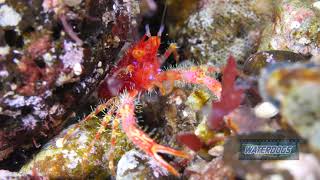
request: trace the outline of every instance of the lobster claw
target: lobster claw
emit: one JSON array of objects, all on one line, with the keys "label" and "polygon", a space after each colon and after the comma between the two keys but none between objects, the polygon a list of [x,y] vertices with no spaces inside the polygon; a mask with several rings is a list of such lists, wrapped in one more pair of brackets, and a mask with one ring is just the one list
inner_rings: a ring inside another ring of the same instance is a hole
[{"label": "lobster claw", "polygon": [[184,152],[180,151],[161,145],[155,143],[155,144],[152,145],[150,152],[147,153],[155,160],[164,168],[171,173],[176,176],[180,176],[180,175],[175,168],[163,159],[158,153],[170,154],[171,155],[179,157],[188,159],[192,159],[192,157],[188,154]]}]

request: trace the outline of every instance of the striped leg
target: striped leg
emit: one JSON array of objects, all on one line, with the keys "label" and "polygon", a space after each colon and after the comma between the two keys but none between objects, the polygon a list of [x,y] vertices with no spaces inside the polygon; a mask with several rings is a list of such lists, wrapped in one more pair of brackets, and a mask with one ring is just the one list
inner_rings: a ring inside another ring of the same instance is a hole
[{"label": "striped leg", "polygon": [[215,79],[205,74],[210,73],[211,73],[218,70],[216,68],[208,66],[195,66],[188,69],[173,69],[162,72],[157,76],[157,79],[155,85],[156,85],[161,89],[163,89],[163,87],[159,86],[159,83],[161,83],[165,81],[173,81],[177,80],[182,81],[186,81],[187,83],[203,85],[207,87],[210,91],[218,97],[220,98],[221,92],[221,83]]},{"label": "striped leg", "polygon": [[108,165],[110,170],[113,175],[115,175],[115,171],[114,158],[115,157],[114,154],[115,147],[117,142],[116,143],[117,137],[117,132],[119,129],[119,118],[117,117],[115,117],[112,122],[112,128],[110,144],[110,148],[108,154],[108,159],[109,163]]},{"label": "striped leg", "polygon": [[177,156],[182,158],[186,158],[190,159],[191,157],[187,154],[181,151],[175,150],[165,146],[158,144],[141,130],[138,127],[134,113],[134,99],[138,92],[132,92],[122,96],[120,101],[119,112],[119,116],[122,121],[122,127],[125,132],[127,136],[134,144],[160,164],[164,168],[171,173],[179,177],[179,174],[174,167],[164,160],[158,153],[163,153],[172,155]]},{"label": "striped leg", "polygon": [[177,44],[173,43],[171,43],[168,48],[162,56],[160,56],[160,64],[162,64],[168,59],[171,54],[173,54],[174,58],[177,63],[179,62],[179,55],[177,51]]},{"label": "striped leg", "polygon": [[[113,122],[115,118],[114,117],[115,111],[117,110],[117,106],[118,102],[116,98],[115,98],[108,100],[108,106],[107,113],[104,115],[99,128],[93,139],[88,146],[87,151],[83,154],[82,163],[82,168],[84,168],[86,164],[85,162],[87,161],[90,154],[96,142],[100,139],[103,132],[105,132],[106,127],[107,127],[112,120]],[[95,112],[96,114],[92,116],[91,117],[95,116],[97,114],[98,114],[96,110]],[[110,101],[112,101],[112,104],[110,104],[109,100]],[[109,107],[109,104],[112,105],[113,106]],[[93,114],[89,114],[89,116],[91,115]]]},{"label": "striped leg", "polygon": [[79,129],[81,125],[87,121],[91,120],[92,118],[97,117],[95,116],[104,110],[109,108],[113,106],[116,100],[116,98],[113,98],[109,100],[105,103],[103,103],[97,106],[95,110],[93,111],[82,120],[74,127],[76,128],[74,128],[68,132],[67,133],[64,137],[63,140],[63,144],[69,139],[74,132],[75,130]]}]

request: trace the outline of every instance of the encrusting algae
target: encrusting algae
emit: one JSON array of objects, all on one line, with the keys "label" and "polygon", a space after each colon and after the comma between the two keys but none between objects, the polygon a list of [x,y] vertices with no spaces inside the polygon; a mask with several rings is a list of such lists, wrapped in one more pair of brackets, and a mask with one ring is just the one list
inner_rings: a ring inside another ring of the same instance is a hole
[{"label": "encrusting algae", "polygon": [[[42,149],[33,159],[20,170],[21,173],[30,173],[34,168],[41,175],[51,179],[62,178],[71,178],[75,179],[87,177],[105,178],[109,177],[112,173],[109,168],[109,155],[110,151],[113,151],[113,156],[111,161],[117,162],[125,152],[131,149],[132,145],[126,140],[126,136],[120,131],[116,131],[117,140],[113,150],[110,149],[111,139],[111,129],[106,129],[103,133],[100,141],[95,143],[93,147],[90,147],[91,143],[94,139],[97,130],[97,126],[101,121],[97,118],[92,118],[91,120],[84,123],[78,127],[74,125],[65,130],[59,135],[53,139],[46,145]],[[71,133],[67,141],[63,142],[67,133]],[[85,154],[87,154],[86,159]]]}]

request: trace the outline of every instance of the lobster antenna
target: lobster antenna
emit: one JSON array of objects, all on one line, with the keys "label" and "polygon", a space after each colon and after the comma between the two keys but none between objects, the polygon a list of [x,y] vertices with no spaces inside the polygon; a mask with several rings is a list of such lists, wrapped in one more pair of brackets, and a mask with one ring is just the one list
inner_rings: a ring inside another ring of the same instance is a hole
[{"label": "lobster antenna", "polygon": [[146,35],[147,37],[151,37],[151,34],[149,25],[148,23],[145,27]]},{"label": "lobster antenna", "polygon": [[166,15],[167,9],[167,5],[166,0],[164,2],[165,4],[162,16],[161,21],[161,25],[157,35],[160,37],[164,30],[164,22]]}]

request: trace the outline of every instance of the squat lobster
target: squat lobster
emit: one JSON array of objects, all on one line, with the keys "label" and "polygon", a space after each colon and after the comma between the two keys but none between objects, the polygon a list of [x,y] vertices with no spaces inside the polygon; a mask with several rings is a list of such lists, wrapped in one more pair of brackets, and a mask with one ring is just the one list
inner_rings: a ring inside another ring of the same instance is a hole
[{"label": "squat lobster", "polygon": [[[160,67],[170,54],[175,53],[176,45],[172,43],[162,57],[158,57],[157,55],[160,44],[160,37],[163,31],[162,25],[157,35],[152,37],[148,26],[146,26],[146,33],[141,40],[134,44],[127,52],[119,62],[116,67],[112,69],[110,74],[102,85],[106,88],[101,88],[100,95],[115,96],[97,107],[95,111],[88,115],[83,121],[89,120],[103,110],[106,109],[106,114],[102,121],[101,126],[96,134],[94,141],[98,140],[108,124],[112,121],[113,130],[117,128],[121,120],[121,125],[128,138],[132,141],[134,145],[141,149],[145,153],[159,163],[161,166],[174,175],[179,176],[177,170],[162,158],[158,153],[168,154],[184,158],[191,159],[191,156],[184,152],[172,149],[168,147],[158,144],[141,130],[136,123],[136,118],[134,112],[135,108],[134,101],[137,95],[142,92],[149,91],[157,87],[159,88],[161,93],[165,95],[165,89],[162,82],[168,81],[172,83],[177,80],[182,80],[194,84],[206,85],[216,96],[220,97],[221,87],[220,82],[206,75],[206,72],[215,70],[215,68],[201,67],[195,66],[188,69],[173,69],[165,71],[161,71]],[[113,132],[111,138],[111,145],[115,146],[116,138]],[[112,157],[110,154],[109,167],[113,170]],[[95,143],[93,141],[90,147]],[[87,153],[84,158],[88,157]],[[117,84],[116,88],[114,84]]]}]

